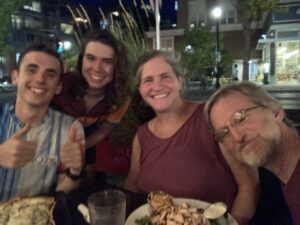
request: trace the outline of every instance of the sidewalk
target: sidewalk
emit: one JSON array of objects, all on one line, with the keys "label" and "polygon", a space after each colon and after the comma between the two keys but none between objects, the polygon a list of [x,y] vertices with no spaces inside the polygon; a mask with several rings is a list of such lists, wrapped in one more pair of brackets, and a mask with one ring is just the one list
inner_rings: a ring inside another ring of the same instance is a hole
[{"label": "sidewalk", "polygon": [[211,95],[215,90],[215,87],[211,86],[207,87],[206,88],[204,91],[202,87],[193,86],[189,86],[191,87],[187,87],[184,92],[183,95],[186,99],[193,101],[201,102],[205,102]]}]

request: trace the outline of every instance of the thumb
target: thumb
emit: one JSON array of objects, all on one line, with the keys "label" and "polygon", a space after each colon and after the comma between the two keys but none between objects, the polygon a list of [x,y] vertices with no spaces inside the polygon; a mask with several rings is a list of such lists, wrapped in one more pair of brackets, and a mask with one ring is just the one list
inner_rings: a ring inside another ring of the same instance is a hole
[{"label": "thumb", "polygon": [[68,138],[70,143],[71,142],[76,142],[76,129],[73,127],[71,127],[69,131]]},{"label": "thumb", "polygon": [[29,123],[25,123],[24,127],[22,128],[12,135],[13,138],[17,138],[19,139],[21,138],[28,133],[31,128],[31,124]]}]

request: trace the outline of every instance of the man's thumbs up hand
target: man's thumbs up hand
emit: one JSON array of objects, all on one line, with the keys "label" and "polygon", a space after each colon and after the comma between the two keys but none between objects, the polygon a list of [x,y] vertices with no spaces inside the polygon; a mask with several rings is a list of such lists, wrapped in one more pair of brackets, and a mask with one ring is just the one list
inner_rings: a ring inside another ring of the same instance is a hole
[{"label": "man's thumbs up hand", "polygon": [[62,163],[63,163],[64,167],[70,169],[71,174],[78,175],[81,171],[83,167],[83,150],[84,146],[82,146],[82,139],[77,140],[76,133],[76,129],[72,126],[69,131],[68,138],[68,142],[62,145],[61,148],[60,154]]},{"label": "man's thumbs up hand", "polygon": [[30,123],[26,123],[25,126],[12,135],[9,139],[7,139],[4,143],[0,144],[0,164],[2,167],[9,168],[15,168],[22,167],[32,160],[35,154],[35,151],[37,147],[37,144],[33,142],[28,141],[24,141],[22,138],[30,131],[31,127]]}]

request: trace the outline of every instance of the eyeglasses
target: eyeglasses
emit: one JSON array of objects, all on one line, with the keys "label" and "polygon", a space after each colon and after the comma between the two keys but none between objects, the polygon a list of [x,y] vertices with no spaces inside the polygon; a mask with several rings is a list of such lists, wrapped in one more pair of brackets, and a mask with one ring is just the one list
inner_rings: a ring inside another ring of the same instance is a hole
[{"label": "eyeglasses", "polygon": [[235,112],[230,118],[227,126],[216,131],[215,132],[215,137],[217,141],[222,143],[226,142],[227,139],[228,141],[229,133],[229,128],[228,126],[239,128],[240,128],[247,124],[247,122],[250,116],[249,111],[253,110],[260,107],[261,106],[253,106],[248,108]]}]

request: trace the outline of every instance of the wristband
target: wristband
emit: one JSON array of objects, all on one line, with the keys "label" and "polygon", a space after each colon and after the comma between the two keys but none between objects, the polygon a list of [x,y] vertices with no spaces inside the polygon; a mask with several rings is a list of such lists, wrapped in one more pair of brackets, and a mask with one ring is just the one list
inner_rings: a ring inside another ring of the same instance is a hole
[{"label": "wristband", "polygon": [[71,180],[76,181],[80,179],[80,178],[84,176],[85,172],[84,168],[82,168],[81,172],[77,175],[72,174],[70,171],[70,169],[68,169],[66,170],[66,174]]}]

